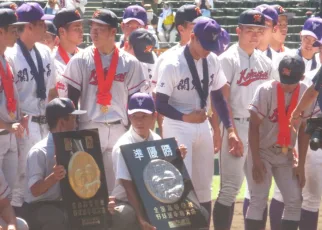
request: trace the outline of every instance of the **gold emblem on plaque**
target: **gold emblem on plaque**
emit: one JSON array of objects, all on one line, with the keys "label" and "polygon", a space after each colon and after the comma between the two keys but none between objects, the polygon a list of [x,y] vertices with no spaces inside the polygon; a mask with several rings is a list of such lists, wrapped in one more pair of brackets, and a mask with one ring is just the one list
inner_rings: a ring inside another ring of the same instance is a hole
[{"label": "gold emblem on plaque", "polygon": [[70,138],[64,138],[64,141],[65,151],[72,151],[72,143]]},{"label": "gold emblem on plaque", "polygon": [[89,154],[83,151],[79,151],[74,154],[71,158],[68,167],[68,176],[69,182],[71,187],[78,197],[83,199],[87,199],[92,198],[96,194],[99,189],[101,185],[100,177],[101,173],[99,168],[94,158]]},{"label": "gold emblem on plaque", "polygon": [[108,106],[104,105],[100,107],[102,108],[100,109],[102,113],[107,113],[108,111]]}]

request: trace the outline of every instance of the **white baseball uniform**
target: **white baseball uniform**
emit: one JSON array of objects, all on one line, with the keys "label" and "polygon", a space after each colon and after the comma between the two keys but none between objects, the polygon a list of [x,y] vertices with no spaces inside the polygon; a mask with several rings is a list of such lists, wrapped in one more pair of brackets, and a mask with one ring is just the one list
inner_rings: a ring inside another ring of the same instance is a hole
[{"label": "white baseball uniform", "polygon": [[[48,133],[48,129],[47,124],[40,124],[32,121],[32,116],[44,116],[48,97],[49,90],[55,88],[56,80],[56,74],[54,62],[50,49],[46,46],[37,42],[35,46],[38,50],[42,59],[44,71],[44,81],[46,89],[46,94],[47,98],[43,104],[36,94],[37,86],[31,70],[19,46],[15,43],[14,47],[6,50],[8,61],[13,70],[14,80],[19,94],[21,113],[29,115],[29,136],[25,135],[25,137],[18,140],[18,146],[20,153],[19,158],[18,171],[19,180],[16,187],[13,191],[13,196],[12,205],[20,207],[23,201],[23,187],[25,175],[26,159],[28,152],[32,146],[45,137]],[[38,68],[35,52],[33,49],[30,53],[37,70]]]},{"label": "white baseball uniform", "polygon": [[236,157],[230,154],[229,153],[229,149],[227,133],[223,129],[222,142],[222,146],[220,154],[220,165],[221,187],[217,201],[221,204],[226,206],[230,206],[233,204],[243,182],[244,178],[244,170],[247,154],[249,119],[250,114],[249,113],[248,108],[258,86],[263,83],[271,79],[272,65],[269,59],[258,51],[254,50],[253,54],[250,56],[236,44],[234,44],[225,52],[219,57],[224,72],[228,82],[230,85],[230,96],[229,103],[231,107],[234,121],[237,132],[244,146],[244,153],[242,157]]},{"label": "white baseball uniform", "polygon": [[172,47],[163,53],[158,57],[157,61],[154,66],[154,72],[152,76],[151,81],[152,91],[155,92],[156,85],[158,80],[159,76],[158,77],[159,69],[160,65],[165,61],[163,60],[167,60],[167,58],[171,57],[172,50],[173,51],[174,51],[178,50],[184,46],[179,45],[181,44],[179,42],[178,44]]},{"label": "white baseball uniform", "polygon": [[[57,49],[54,51],[55,65],[57,73],[56,86],[56,87],[59,97],[63,97],[67,98],[68,96],[67,85],[65,80],[63,76],[62,75],[64,74],[66,67],[68,63],[64,63],[66,62],[64,61],[59,53],[58,49]],[[72,59],[73,55],[68,53],[67,54],[70,59],[71,57]],[[81,52],[82,49],[79,49],[78,47],[78,52]]]},{"label": "white baseball uniform", "polygon": [[[214,156],[213,141],[211,131],[211,127],[208,121],[198,124],[189,123],[172,119],[165,117],[163,123],[163,138],[175,137],[179,143],[184,144],[187,148],[187,154],[184,160],[187,169],[191,178],[198,198],[201,203],[209,202],[211,199],[211,187],[214,168]],[[200,98],[192,83],[192,77],[186,60],[184,54],[184,48],[177,52],[171,52],[171,55],[167,55],[167,59],[163,61],[158,70],[158,80],[156,88],[156,93],[161,93],[169,96],[169,104],[182,113],[188,114],[197,109],[200,109]],[[218,57],[211,52],[207,57],[209,76],[209,93],[213,90],[217,90],[223,87],[227,81],[221,67]],[[200,80],[203,79],[202,59],[194,60]]]},{"label": "white baseball uniform", "polygon": [[[5,181],[4,182],[8,183],[10,189],[12,190],[14,186],[15,181],[18,168],[18,153],[17,142],[15,134],[10,133],[6,134],[0,134],[0,147],[1,145],[0,154],[0,171],[4,174],[4,178],[0,178]],[[7,100],[1,78],[4,76],[0,76],[0,120],[8,124],[11,124],[17,122],[21,119],[20,114],[20,105],[18,92],[15,84],[12,80],[14,97],[16,101],[16,110],[14,119],[9,116],[9,112],[7,108]],[[6,63],[7,63],[1,55],[0,59],[0,63],[7,74]],[[0,129],[0,133],[5,131],[4,129]],[[11,199],[11,193],[10,196]]]},{"label": "white baseball uniform", "polygon": [[[123,125],[128,125],[127,110],[128,97],[134,93],[139,91],[145,83],[143,72],[140,64],[136,58],[120,49],[117,69],[111,89],[112,99],[107,113],[102,113],[100,105],[96,103],[96,98],[98,87],[98,83],[94,59],[94,46],[90,46],[83,50],[83,52],[77,53],[70,61],[67,66],[63,76],[66,82],[81,92],[80,99],[80,109],[88,111],[85,115],[80,116],[80,129],[98,128],[99,133],[104,165],[108,188],[110,194],[114,187],[115,178],[113,170],[111,153],[114,145],[118,139],[127,129]],[[100,54],[105,74],[108,71],[112,54],[106,55]]]},{"label": "white baseball uniform", "polygon": [[[250,104],[249,110],[255,112],[262,121],[262,122],[259,128],[259,154],[262,161],[265,166],[266,172],[262,183],[255,183],[252,176],[252,156],[251,149],[248,150],[247,167],[246,173],[248,182],[251,189],[251,195],[250,204],[246,215],[247,219],[262,220],[264,211],[266,207],[272,179],[273,175],[276,183],[281,190],[285,201],[285,208],[283,218],[284,220],[300,221],[302,199],[301,201],[301,189],[299,186],[297,178],[293,176],[293,148],[295,145],[297,137],[297,133],[300,123],[294,126],[297,131],[291,131],[291,141],[288,153],[283,155],[282,148],[278,148],[276,145],[279,129],[278,125],[277,82],[278,81],[272,80],[260,86],[257,90],[253,100]],[[298,102],[307,88],[307,87],[304,83],[300,82],[300,89],[298,98]],[[284,93],[285,102],[285,106],[289,105],[291,100],[292,94],[290,93]],[[309,114],[309,110],[305,110],[304,114],[305,119]]]}]

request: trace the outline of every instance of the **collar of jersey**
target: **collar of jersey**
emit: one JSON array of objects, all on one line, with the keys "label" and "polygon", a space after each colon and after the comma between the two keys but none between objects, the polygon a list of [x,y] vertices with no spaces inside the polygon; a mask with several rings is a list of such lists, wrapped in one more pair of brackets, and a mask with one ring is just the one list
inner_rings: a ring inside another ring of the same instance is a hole
[{"label": "collar of jersey", "polygon": [[149,137],[146,139],[143,138],[136,133],[132,127],[131,125],[130,130],[131,136],[132,136],[135,142],[151,141],[153,140],[153,137],[151,133],[151,131],[150,129]]},{"label": "collar of jersey", "polygon": [[241,56],[248,58],[246,59],[251,58],[253,58],[256,51],[256,48],[250,57],[248,54],[238,45],[240,44],[237,44],[237,48],[240,55],[243,55]]}]

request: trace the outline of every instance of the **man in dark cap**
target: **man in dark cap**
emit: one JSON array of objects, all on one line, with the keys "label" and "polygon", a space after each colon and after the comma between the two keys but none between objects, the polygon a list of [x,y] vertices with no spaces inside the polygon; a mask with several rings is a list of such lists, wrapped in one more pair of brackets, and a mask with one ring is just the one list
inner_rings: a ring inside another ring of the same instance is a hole
[{"label": "man in dark cap", "polygon": [[59,39],[57,35],[57,30],[54,24],[50,21],[45,21],[47,28],[46,35],[44,37],[43,41],[41,43],[49,47],[51,51],[55,51],[54,50],[58,44],[59,43]]}]

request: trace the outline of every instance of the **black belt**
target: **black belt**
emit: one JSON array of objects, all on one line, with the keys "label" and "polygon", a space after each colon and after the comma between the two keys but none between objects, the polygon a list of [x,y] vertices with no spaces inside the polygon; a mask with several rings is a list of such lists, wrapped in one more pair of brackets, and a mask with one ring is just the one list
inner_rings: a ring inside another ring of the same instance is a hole
[{"label": "black belt", "polygon": [[32,116],[31,121],[39,124],[47,124],[47,121],[46,116]]},{"label": "black belt", "polygon": [[10,133],[8,130],[4,130],[0,132],[0,135],[6,135]]},{"label": "black belt", "polygon": [[242,121],[243,120],[250,121],[250,118],[234,118],[234,120]]},{"label": "black belt", "polygon": [[114,125],[121,124],[121,120],[117,120],[119,121],[109,122],[103,122],[107,125]]}]

